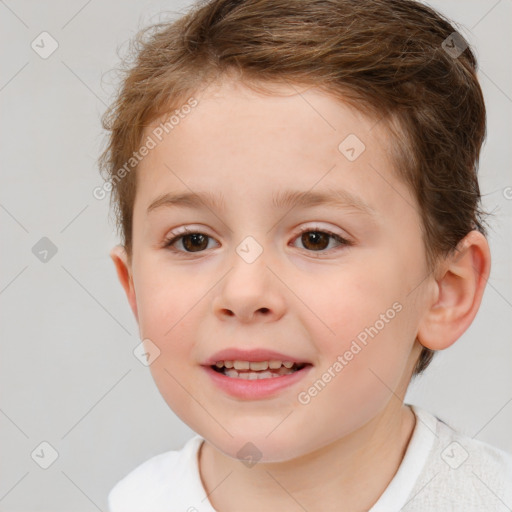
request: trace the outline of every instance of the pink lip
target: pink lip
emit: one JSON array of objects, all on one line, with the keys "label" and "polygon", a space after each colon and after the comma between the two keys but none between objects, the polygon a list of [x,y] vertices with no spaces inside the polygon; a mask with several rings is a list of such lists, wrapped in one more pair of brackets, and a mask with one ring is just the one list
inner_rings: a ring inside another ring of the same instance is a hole
[{"label": "pink lip", "polygon": [[293,356],[270,350],[259,348],[247,350],[243,350],[235,348],[230,348],[219,351],[202,363],[205,366],[212,366],[218,361],[236,361],[234,360],[256,362],[274,360],[285,361],[289,361],[297,363],[309,363],[309,361],[303,360]]},{"label": "pink lip", "polygon": [[[269,398],[277,394],[284,389],[292,386],[297,383],[305,377],[314,366],[308,364],[302,369],[289,374],[271,378],[255,380],[247,380],[236,378],[228,377],[214,370],[209,366],[203,366],[204,369],[217,387],[232,397],[244,400],[253,400]],[[254,361],[256,360],[245,357],[239,357],[239,360],[249,360]],[[276,360],[283,360],[282,355],[275,357]],[[220,358],[216,360],[224,360]],[[262,360],[268,360],[264,358]]]}]

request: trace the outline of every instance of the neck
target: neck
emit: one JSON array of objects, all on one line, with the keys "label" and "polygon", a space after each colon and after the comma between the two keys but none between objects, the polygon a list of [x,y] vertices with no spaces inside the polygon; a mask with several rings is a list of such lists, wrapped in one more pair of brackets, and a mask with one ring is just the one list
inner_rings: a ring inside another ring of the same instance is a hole
[{"label": "neck", "polygon": [[199,455],[199,468],[204,487],[214,508],[222,512],[238,512],[242,503],[246,512],[266,510],[270,512],[286,510],[291,512],[309,510],[333,510],[333,503],[337,512],[360,510],[368,510],[378,499],[392,480],[403,458],[415,425],[415,417],[411,409],[396,400],[397,404],[390,404],[377,416],[355,432],[313,452],[288,461],[276,463],[259,463],[249,468],[219,451],[207,442],[203,443]]}]

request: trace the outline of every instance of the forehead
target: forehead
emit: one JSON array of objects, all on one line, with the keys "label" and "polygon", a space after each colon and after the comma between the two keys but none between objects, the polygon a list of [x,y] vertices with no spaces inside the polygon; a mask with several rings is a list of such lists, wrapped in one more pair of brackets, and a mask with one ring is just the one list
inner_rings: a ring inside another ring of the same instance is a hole
[{"label": "forehead", "polygon": [[[408,201],[409,208],[415,204],[406,186],[396,180],[389,149],[393,141],[384,124],[326,93],[315,89],[296,86],[274,86],[275,94],[262,94],[235,82],[225,82],[211,87],[193,96],[198,105],[176,118],[177,123],[165,133],[141,163],[137,173],[137,197],[139,204],[147,209],[157,197],[167,190],[181,193],[211,191],[226,191],[216,195],[231,199],[243,190],[261,198],[269,205],[282,190],[315,191],[341,187],[366,197],[366,202],[377,209],[397,209],[397,195]],[[155,130],[162,130],[170,116],[164,116],[145,129],[144,139],[154,136]]]}]

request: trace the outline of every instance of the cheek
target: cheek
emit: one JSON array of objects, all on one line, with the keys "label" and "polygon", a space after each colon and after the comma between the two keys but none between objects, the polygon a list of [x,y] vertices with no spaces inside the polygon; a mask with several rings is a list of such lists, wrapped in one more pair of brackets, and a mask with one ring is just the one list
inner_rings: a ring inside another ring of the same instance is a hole
[{"label": "cheek", "polygon": [[[312,333],[317,352],[320,356],[319,369],[315,376],[315,380],[308,383],[312,388],[304,390],[312,402],[317,402],[318,410],[331,411],[336,416],[349,414],[354,420],[354,426],[375,414],[386,405],[400,381],[406,368],[414,339],[414,321],[410,321],[413,312],[404,299],[404,293],[397,277],[399,269],[384,265],[378,265],[385,271],[368,271],[367,267],[355,273],[351,267],[350,276],[340,273],[340,277],[324,283],[323,291],[304,287],[301,292],[310,298],[308,305],[312,311],[319,312],[320,322],[317,317],[309,321],[308,330]],[[339,405],[334,411],[328,404]]]},{"label": "cheek", "polygon": [[139,314],[139,323],[142,336],[149,338],[154,338],[167,345],[175,339],[188,326],[193,315],[195,306],[205,292],[200,286],[190,284],[190,276],[186,276],[178,271],[171,271],[163,265],[149,261],[142,266],[143,270],[138,277],[137,302]]},{"label": "cheek", "polygon": [[308,320],[308,329],[315,334],[312,338],[320,353],[332,356],[350,349],[352,340],[358,339],[362,345],[370,338],[390,329],[400,315],[403,293],[397,282],[389,278],[390,268],[381,264],[377,265],[382,271],[368,268],[371,262],[366,261],[346,269],[339,269],[317,279],[303,280],[297,288],[299,297],[308,297],[304,304],[309,311],[305,311],[303,318]]},{"label": "cheek", "polygon": [[181,277],[175,272],[170,275],[157,271],[156,267],[148,266],[152,270],[139,277],[141,285],[138,291],[137,299],[139,311],[139,323],[141,338],[150,340],[156,345],[159,355],[152,363],[149,368],[157,386],[162,395],[171,408],[180,410],[190,398],[184,391],[183,387],[191,387],[187,384],[189,369],[196,363],[192,353],[191,340],[195,340],[195,334],[199,320],[197,316],[201,309],[199,287],[190,286],[188,278]]},{"label": "cheek", "polygon": [[395,394],[408,363],[409,344],[404,342],[404,335],[401,329],[403,323],[399,317],[403,310],[378,331],[381,324],[377,323],[377,330],[373,329],[373,324],[362,329],[356,328],[352,318],[350,330],[355,334],[351,336],[347,328],[347,336],[339,336],[335,343],[326,343],[321,347],[324,357],[318,371],[310,381],[304,384],[297,398],[302,405],[304,418],[315,417],[318,423],[328,426],[324,429],[325,441],[333,441],[341,436],[347,435],[364,425],[384,409],[390,401],[395,400]]}]

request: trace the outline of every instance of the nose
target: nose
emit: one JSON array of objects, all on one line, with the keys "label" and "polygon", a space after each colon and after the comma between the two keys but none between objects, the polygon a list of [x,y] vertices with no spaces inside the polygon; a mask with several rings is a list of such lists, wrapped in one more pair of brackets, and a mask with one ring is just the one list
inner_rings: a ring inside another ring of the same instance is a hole
[{"label": "nose", "polygon": [[259,321],[269,322],[277,320],[283,316],[285,309],[285,298],[283,294],[283,285],[272,270],[267,265],[266,259],[261,255],[255,260],[250,263],[237,255],[233,260],[233,265],[217,289],[217,294],[212,302],[215,314],[225,320],[229,318],[244,323]]}]

